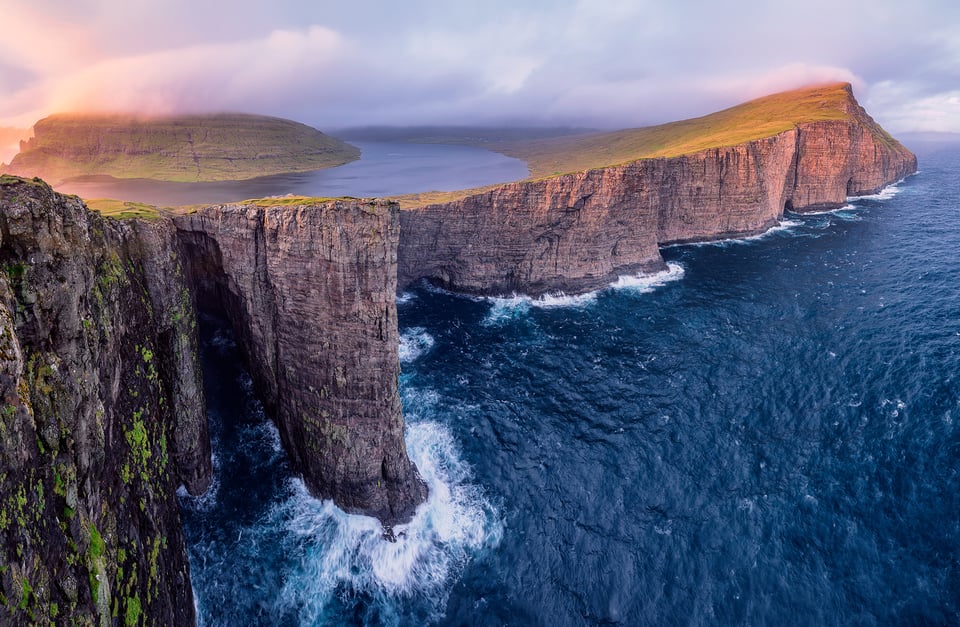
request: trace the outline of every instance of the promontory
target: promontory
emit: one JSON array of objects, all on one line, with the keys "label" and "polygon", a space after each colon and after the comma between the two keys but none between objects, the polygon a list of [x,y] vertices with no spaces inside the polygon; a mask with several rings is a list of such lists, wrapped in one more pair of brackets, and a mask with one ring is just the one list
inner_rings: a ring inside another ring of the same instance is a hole
[{"label": "promontory", "polygon": [[491,295],[518,293],[537,295],[552,292],[576,293],[603,287],[622,274],[657,271],[665,267],[658,248],[662,245],[755,235],[775,225],[785,212],[823,211],[842,207],[848,196],[869,194],[916,171],[916,157],[886,132],[856,102],[850,84],[838,83],[770,95],[705,117],[649,128],[500,145],[493,148],[528,160],[535,178],[467,193],[441,194],[429,204],[402,211],[398,285],[402,288],[424,277],[452,290]]}]

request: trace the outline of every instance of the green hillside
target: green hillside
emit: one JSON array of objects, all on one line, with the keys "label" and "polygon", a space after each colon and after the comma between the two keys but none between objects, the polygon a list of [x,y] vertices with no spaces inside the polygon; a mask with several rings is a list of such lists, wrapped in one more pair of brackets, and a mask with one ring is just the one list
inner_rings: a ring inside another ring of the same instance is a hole
[{"label": "green hillside", "polygon": [[306,125],[278,118],[240,114],[218,114],[153,118],[141,118],[111,115],[55,115],[39,121],[34,128],[35,136],[13,160],[7,170],[21,176],[39,176],[53,183],[84,175],[107,175],[119,178],[144,178],[157,180],[186,182],[240,180],[274,174],[309,171],[340,165],[359,158],[359,150]]},{"label": "green hillside", "polygon": [[837,83],[784,92],[764,97],[701,117],[649,127],[566,137],[519,142],[505,142],[489,145],[490,149],[527,161],[533,178],[542,177],[620,164],[647,158],[673,157],[719,147],[736,145],[774,135],[806,122],[849,119],[856,115],[863,115],[876,133],[890,141],[895,141],[859,110],[848,83]]},{"label": "green hillside", "polygon": [[[702,117],[654,126],[609,132],[584,133],[558,137],[502,141],[481,140],[466,142],[526,161],[531,171],[530,179],[545,178],[562,174],[618,165],[644,159],[676,157],[709,149],[736,145],[772,136],[807,122],[856,119],[858,123],[869,129],[880,142],[893,146],[899,143],[877,124],[857,103],[849,83],[835,83],[792,90],[763,97]],[[451,201],[492,189],[495,185],[482,188],[449,192],[432,192],[394,196],[404,209]]]}]

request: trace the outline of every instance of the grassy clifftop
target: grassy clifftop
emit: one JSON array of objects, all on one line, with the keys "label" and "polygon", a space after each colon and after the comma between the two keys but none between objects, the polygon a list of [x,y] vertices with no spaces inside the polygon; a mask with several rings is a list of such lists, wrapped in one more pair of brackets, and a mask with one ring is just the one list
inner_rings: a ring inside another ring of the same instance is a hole
[{"label": "grassy clifftop", "polygon": [[490,149],[527,161],[533,178],[542,177],[620,164],[647,158],[674,157],[713,148],[736,145],[775,135],[803,123],[827,120],[843,120],[857,117],[884,141],[895,141],[863,112],[853,97],[850,85],[845,82],[784,92],[760,98],[702,117],[655,126],[617,131],[521,142],[505,142],[489,145]]},{"label": "grassy clifftop", "polygon": [[141,178],[185,182],[239,180],[274,174],[309,171],[343,164],[358,158],[360,152],[356,148],[305,125],[278,118],[239,114],[219,114],[153,118],[141,118],[111,115],[55,115],[39,121],[34,128],[34,136],[6,169],[12,173],[25,176],[39,176],[54,183],[76,176],[100,174],[121,178]]}]

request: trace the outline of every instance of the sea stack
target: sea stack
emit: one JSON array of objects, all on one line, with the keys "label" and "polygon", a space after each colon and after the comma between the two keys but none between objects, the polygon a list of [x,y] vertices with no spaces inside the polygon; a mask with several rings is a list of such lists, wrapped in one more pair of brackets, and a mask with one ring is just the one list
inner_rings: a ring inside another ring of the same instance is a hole
[{"label": "sea stack", "polygon": [[401,406],[398,390],[399,343],[395,297],[399,209],[395,202],[336,200],[321,203],[269,206],[270,202],[213,207],[174,218],[201,304],[222,309],[236,331],[261,398],[280,429],[282,441],[295,467],[314,496],[331,499],[348,512],[370,514],[388,525],[406,521],[426,496],[426,488],[406,454]]}]

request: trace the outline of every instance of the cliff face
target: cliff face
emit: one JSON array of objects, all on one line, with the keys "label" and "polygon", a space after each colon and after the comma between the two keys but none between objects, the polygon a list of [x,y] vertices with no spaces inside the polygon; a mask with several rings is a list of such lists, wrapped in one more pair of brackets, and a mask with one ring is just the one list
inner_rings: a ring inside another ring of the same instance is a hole
[{"label": "cliff face", "polygon": [[383,202],[333,201],[318,205],[277,207],[238,205],[215,207],[174,219],[191,263],[191,272],[201,303],[220,307],[232,323],[248,359],[257,389],[278,425],[284,446],[313,494],[332,499],[345,510],[373,515],[388,524],[406,520],[426,495],[426,489],[406,454],[397,379],[399,370],[396,306],[396,248],[399,229],[398,206]]},{"label": "cliff face", "polygon": [[176,249],[174,227],[168,222],[110,222],[86,210],[79,199],[58,195],[43,183],[3,177],[0,181],[0,389],[4,401],[0,414],[0,618],[3,624],[71,620],[78,624],[109,624],[114,621],[186,624],[193,622],[193,601],[175,491],[182,482],[195,494],[207,489],[211,471],[206,419],[196,351],[193,308]]},{"label": "cliff face", "polygon": [[54,622],[68,616],[79,624],[190,624],[194,621],[192,592],[175,491],[181,483],[196,495],[206,490],[211,478],[210,448],[196,349],[194,294],[202,306],[219,308],[233,322],[261,396],[278,423],[286,449],[311,490],[350,511],[375,515],[388,524],[406,520],[426,495],[426,488],[406,455],[397,380],[399,370],[395,291],[398,208],[392,203],[352,201],[293,207],[232,206],[211,208],[175,219],[113,221],[88,211],[78,199],[57,194],[42,182],[0,177],[0,389],[4,403],[0,412],[0,623]]},{"label": "cliff face", "polygon": [[860,123],[824,122],[799,126],[792,194],[788,198],[788,208],[798,212],[828,210],[844,206],[846,197],[876,193],[885,186],[917,171],[916,157],[886,133],[864,112]]},{"label": "cliff face", "polygon": [[633,200],[644,193],[642,178],[637,173],[637,165],[585,172],[532,182],[511,184],[448,204],[401,212],[398,283],[402,287],[426,275],[451,288],[478,293],[502,294],[517,291],[537,293],[575,288],[581,284],[602,283],[617,268],[630,268],[635,271],[660,269],[663,265],[656,244],[657,209],[651,205],[637,206]]},{"label": "cliff face", "polygon": [[730,147],[715,148],[679,157],[649,159],[546,179],[509,184],[459,200],[404,211],[401,215],[398,280],[400,289],[423,277],[455,290],[484,294],[575,292],[600,288],[623,274],[663,267],[658,245],[737,237],[763,232],[782,218],[784,210],[813,211],[842,207],[847,196],[871,193],[916,171],[916,157],[882,130],[857,104],[848,88],[843,120],[827,120],[804,123],[773,136]]}]

